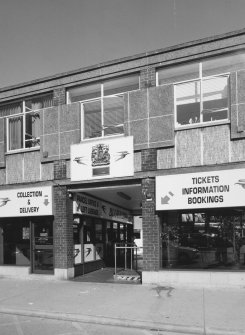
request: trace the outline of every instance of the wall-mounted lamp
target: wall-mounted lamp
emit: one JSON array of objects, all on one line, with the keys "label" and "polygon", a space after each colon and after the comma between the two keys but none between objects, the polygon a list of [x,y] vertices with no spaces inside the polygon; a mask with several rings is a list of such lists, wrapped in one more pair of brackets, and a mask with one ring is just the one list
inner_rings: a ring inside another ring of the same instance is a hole
[{"label": "wall-mounted lamp", "polygon": [[72,201],[73,197],[73,193],[69,192],[68,195],[69,199],[71,199]]}]

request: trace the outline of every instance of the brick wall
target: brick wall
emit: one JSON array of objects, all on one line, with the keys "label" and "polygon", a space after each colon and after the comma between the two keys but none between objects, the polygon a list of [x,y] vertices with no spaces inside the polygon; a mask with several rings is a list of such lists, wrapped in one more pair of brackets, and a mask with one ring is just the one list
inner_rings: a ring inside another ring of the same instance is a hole
[{"label": "brick wall", "polygon": [[66,179],[66,160],[58,160],[54,162],[54,179],[57,180],[62,179]]},{"label": "brick wall", "polygon": [[151,87],[156,86],[156,71],[154,67],[148,67],[144,69],[143,69],[140,74],[140,88],[142,89]]},{"label": "brick wall", "polygon": [[[148,179],[150,178],[142,180],[142,217],[143,239],[143,269],[146,271],[158,271],[160,267],[160,240],[159,219],[155,212],[155,179]],[[147,201],[146,194],[153,197]]]},{"label": "brick wall", "polygon": [[54,248],[55,268],[66,269],[73,267],[73,229],[72,225],[73,219],[73,214],[72,201],[68,195],[67,188],[64,186],[55,186],[54,189]]},{"label": "brick wall", "polygon": [[62,88],[57,88],[54,90],[53,97],[54,106],[58,106],[61,105],[66,104],[66,91],[64,87],[60,87]]},{"label": "brick wall", "polygon": [[157,150],[154,148],[150,149],[148,149],[142,150],[141,154],[142,170],[143,171],[153,171],[157,169]]}]

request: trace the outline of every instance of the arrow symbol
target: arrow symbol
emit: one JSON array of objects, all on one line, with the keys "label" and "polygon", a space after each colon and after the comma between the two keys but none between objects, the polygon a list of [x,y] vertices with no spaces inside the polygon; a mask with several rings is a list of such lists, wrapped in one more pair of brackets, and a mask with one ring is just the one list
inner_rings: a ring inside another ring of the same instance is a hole
[{"label": "arrow symbol", "polygon": [[174,195],[170,190],[168,194],[170,194],[168,195],[163,196],[165,197],[161,197],[161,203],[162,205],[169,204],[169,200],[172,199],[168,196],[170,195],[171,197],[175,196]]},{"label": "arrow symbol", "polygon": [[[44,204],[46,207],[49,203],[48,198],[46,198],[44,201]],[[46,197],[48,196],[44,196]]]}]

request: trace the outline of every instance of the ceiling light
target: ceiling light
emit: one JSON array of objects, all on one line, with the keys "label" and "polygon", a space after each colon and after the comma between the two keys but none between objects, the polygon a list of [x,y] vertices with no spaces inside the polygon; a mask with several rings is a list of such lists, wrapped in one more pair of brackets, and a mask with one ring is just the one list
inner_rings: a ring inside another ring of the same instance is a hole
[{"label": "ceiling light", "polygon": [[128,195],[122,192],[117,192],[117,195],[126,200],[131,200],[131,197]]}]

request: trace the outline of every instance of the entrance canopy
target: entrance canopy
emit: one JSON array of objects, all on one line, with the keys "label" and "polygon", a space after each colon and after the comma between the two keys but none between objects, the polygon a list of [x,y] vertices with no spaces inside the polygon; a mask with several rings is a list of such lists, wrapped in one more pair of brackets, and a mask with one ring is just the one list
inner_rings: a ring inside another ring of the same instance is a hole
[{"label": "entrance canopy", "polygon": [[133,184],[131,185],[122,185],[94,187],[84,187],[73,189],[69,189],[69,193],[85,193],[91,196],[105,201],[121,207],[131,211],[137,212],[141,211],[142,194],[141,189],[141,184]]}]

